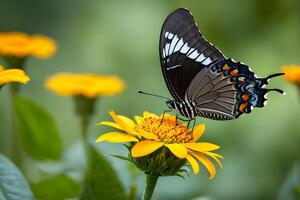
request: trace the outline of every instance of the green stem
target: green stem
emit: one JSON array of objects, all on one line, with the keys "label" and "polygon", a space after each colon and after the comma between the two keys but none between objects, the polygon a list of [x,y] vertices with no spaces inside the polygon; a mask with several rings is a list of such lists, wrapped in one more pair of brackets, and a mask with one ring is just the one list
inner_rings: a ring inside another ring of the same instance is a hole
[{"label": "green stem", "polygon": [[[10,145],[10,152],[11,158],[18,167],[21,167],[22,162],[21,157],[20,143],[20,139],[17,130],[17,121],[16,111],[14,105],[14,98],[19,92],[20,88],[19,84],[15,83],[11,83],[10,85],[11,101],[11,131],[10,140],[11,138]],[[5,60],[8,67],[11,68],[24,69],[24,66],[26,58],[8,57],[4,57],[4,61]]]},{"label": "green stem", "polygon": [[11,86],[10,84],[11,102],[11,135],[10,152],[11,158],[18,167],[21,167],[21,160],[20,143],[20,139],[17,130],[17,120],[16,111],[14,105],[14,99],[18,92],[18,88],[17,85],[12,84]]},{"label": "green stem", "polygon": [[88,133],[89,117],[88,115],[83,115],[85,114],[81,115],[81,124],[82,132],[81,130],[82,137],[84,148],[86,159],[87,163],[88,163],[89,159],[89,148]]},{"label": "green stem", "polygon": [[146,186],[143,196],[142,200],[151,200],[151,198],[153,194],[158,178],[158,176],[153,175],[149,175],[148,173],[146,180]]}]

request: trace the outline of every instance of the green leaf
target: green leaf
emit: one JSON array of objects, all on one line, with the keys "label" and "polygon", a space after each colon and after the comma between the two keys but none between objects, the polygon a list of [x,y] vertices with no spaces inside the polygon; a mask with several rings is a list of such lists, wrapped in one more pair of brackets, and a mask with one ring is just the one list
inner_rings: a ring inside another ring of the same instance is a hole
[{"label": "green leaf", "polygon": [[53,200],[51,199],[61,200],[69,198],[74,198],[78,196],[80,192],[80,187],[79,183],[67,176],[62,174],[40,181],[41,182],[31,184],[31,187],[36,198],[39,198],[45,200]]},{"label": "green leaf", "polygon": [[28,184],[25,179],[21,173],[13,163],[2,155],[0,153],[0,199],[3,200],[30,200],[34,199],[33,195]]},{"label": "green leaf", "polygon": [[100,154],[94,148],[90,147],[90,153],[89,151],[90,159],[88,169],[86,174],[86,178],[84,188],[80,198],[80,200],[95,200],[99,199],[104,200],[126,200],[127,198],[124,191],[122,186],[118,178],[109,162]]},{"label": "green leaf", "polygon": [[15,96],[14,101],[18,120],[19,130],[24,148],[29,155],[33,158],[37,160],[56,160],[60,159],[62,150],[61,140],[60,139],[55,122],[49,113],[43,108],[39,105],[23,97]]},{"label": "green leaf", "polygon": [[288,174],[281,188],[279,193],[278,200],[298,200],[299,198],[299,197],[297,193],[297,186],[299,186],[300,184],[300,164],[299,162],[295,162]]},{"label": "green leaf", "polygon": [[119,155],[113,154],[111,154],[109,155],[119,159],[130,162],[131,163],[133,163],[133,161],[127,157],[126,157]]}]

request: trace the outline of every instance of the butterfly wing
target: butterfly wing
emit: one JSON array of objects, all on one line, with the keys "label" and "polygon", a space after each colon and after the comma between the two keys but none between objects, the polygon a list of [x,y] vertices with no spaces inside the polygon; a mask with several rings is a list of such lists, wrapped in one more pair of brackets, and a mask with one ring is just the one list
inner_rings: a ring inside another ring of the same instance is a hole
[{"label": "butterfly wing", "polygon": [[160,58],[163,75],[168,88],[175,100],[183,100],[187,89],[193,79],[199,72],[212,64],[221,60],[225,59],[222,53],[205,39],[200,32],[196,25],[193,17],[187,9],[181,8],[175,11],[168,16],[163,24],[160,36]]},{"label": "butterfly wing", "polygon": [[198,73],[193,80],[187,90],[185,98],[191,101],[195,102],[198,113],[196,114],[207,118],[219,120],[225,120],[234,119],[245,113],[250,113],[253,107],[263,107],[267,100],[265,96],[268,91],[275,90],[282,93],[282,91],[278,89],[265,89],[269,78],[281,75],[281,73],[272,75],[266,78],[257,78],[255,74],[246,65],[232,61],[231,58],[220,62],[208,68],[206,68]]}]

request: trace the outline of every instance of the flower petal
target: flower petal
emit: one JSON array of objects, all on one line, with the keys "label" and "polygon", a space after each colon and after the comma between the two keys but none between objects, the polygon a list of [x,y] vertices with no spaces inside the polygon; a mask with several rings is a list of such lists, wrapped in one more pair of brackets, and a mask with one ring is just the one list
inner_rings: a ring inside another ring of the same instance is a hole
[{"label": "flower petal", "polygon": [[136,134],[136,131],[133,129],[132,124],[130,121],[129,124],[127,120],[126,122],[126,118],[124,122],[123,119],[124,121],[124,117],[119,117],[121,116],[116,115],[114,111],[110,111],[109,113],[115,122],[124,130],[129,133]]},{"label": "flower petal", "polygon": [[103,125],[110,126],[116,128],[120,130],[123,130],[118,124],[113,122],[104,121],[97,124],[98,125]]},{"label": "flower petal", "polygon": [[199,169],[200,169],[198,164],[195,158],[188,154],[187,154],[186,158],[189,163],[191,166],[193,170],[194,174],[198,174],[199,173]]},{"label": "flower petal", "polygon": [[213,162],[203,155],[204,154],[194,152],[190,152],[193,156],[197,158],[205,167],[208,171],[210,175],[209,179],[211,179],[215,176],[216,172],[216,169],[213,163]]},{"label": "flower petal", "polygon": [[140,124],[142,122],[143,118],[144,117],[138,116],[134,116],[134,118],[137,124]]},{"label": "flower petal", "polygon": [[149,140],[156,140],[157,142],[158,138],[157,135],[154,134],[150,132],[148,132],[143,129],[139,128],[138,131],[138,135],[143,137]]},{"label": "flower petal", "polygon": [[144,111],[143,116],[143,118],[153,117],[157,118],[158,116],[156,114],[148,112],[149,111]]},{"label": "flower petal", "polygon": [[196,126],[193,131],[194,135],[193,133],[194,142],[196,142],[203,134],[205,130],[205,124],[201,124],[197,126]]},{"label": "flower petal", "polygon": [[131,153],[132,157],[140,157],[145,156],[149,154],[150,154],[164,145],[164,143],[162,142],[153,141],[149,140],[143,140],[145,141],[141,141],[135,144],[131,150]]},{"label": "flower petal", "polygon": [[97,138],[96,142],[100,142],[104,141],[111,142],[119,143],[128,142],[137,142],[138,140],[138,139],[134,137],[127,134],[122,133],[118,132],[111,132],[104,134]]},{"label": "flower petal", "polygon": [[130,119],[129,118],[122,115],[117,115],[119,118],[127,124],[131,126],[132,127],[136,126],[135,125],[134,121]]},{"label": "flower petal", "polygon": [[204,142],[200,142],[198,143],[186,143],[182,144],[184,145],[188,148],[195,151],[201,152],[205,152],[215,150],[220,148],[219,146],[211,143]]},{"label": "flower petal", "polygon": [[180,144],[175,143],[173,144],[165,144],[165,145],[176,157],[181,158],[185,158],[187,155],[187,151],[186,147]]},{"label": "flower petal", "polygon": [[221,156],[222,159],[223,157],[221,155],[210,152],[205,152],[203,153],[209,156],[214,159],[221,169],[223,169],[222,163],[221,162],[217,156],[215,155]]}]

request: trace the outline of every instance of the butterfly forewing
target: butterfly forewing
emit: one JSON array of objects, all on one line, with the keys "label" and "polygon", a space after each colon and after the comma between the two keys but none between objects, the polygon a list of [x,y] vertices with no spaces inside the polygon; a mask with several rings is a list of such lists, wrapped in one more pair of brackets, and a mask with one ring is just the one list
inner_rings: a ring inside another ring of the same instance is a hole
[{"label": "butterfly forewing", "polygon": [[195,23],[194,19],[190,12],[184,8],[180,8],[169,15],[165,21],[162,28],[160,38],[160,57],[163,74],[167,85],[173,97],[177,100],[184,100],[185,93],[192,80],[196,75],[199,72],[213,63],[224,59],[223,54],[217,49],[204,39]]},{"label": "butterfly forewing", "polygon": [[165,21],[162,28],[160,38],[160,55],[161,65],[165,81],[171,94],[175,98],[175,102],[171,108],[177,109],[181,114],[191,119],[198,116],[219,120],[227,120],[234,119],[245,113],[250,113],[253,107],[263,107],[267,101],[266,94],[270,91],[276,91],[282,93],[284,91],[277,89],[269,89],[265,88],[270,78],[282,75],[282,73],[278,73],[271,75],[266,78],[257,78],[247,65],[225,58],[221,52],[203,38],[190,12],[183,8],[179,8],[168,16]]}]

